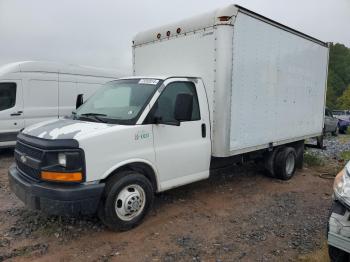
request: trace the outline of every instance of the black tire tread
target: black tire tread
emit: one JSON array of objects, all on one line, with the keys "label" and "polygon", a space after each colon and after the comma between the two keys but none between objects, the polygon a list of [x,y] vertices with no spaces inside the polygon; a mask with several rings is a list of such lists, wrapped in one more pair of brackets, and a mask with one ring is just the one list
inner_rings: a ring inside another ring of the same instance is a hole
[{"label": "black tire tread", "polygon": [[[274,161],[274,172],[276,177],[283,180],[288,180],[294,175],[296,167],[296,152],[294,148],[292,147],[283,147],[277,150],[279,151],[276,154]],[[295,160],[295,164],[294,169],[291,175],[288,175],[286,172],[286,161],[287,157],[291,152],[294,156]]]},{"label": "black tire tread", "polygon": [[[132,170],[125,170],[118,173],[114,175],[109,179],[107,180],[103,198],[99,207],[98,211],[98,215],[100,219],[106,226],[112,230],[117,231],[125,231],[135,227],[140,224],[145,216],[151,208],[153,203],[154,197],[153,189],[151,183],[144,175]],[[118,189],[122,188],[128,184],[134,183],[141,184],[145,192],[147,201],[144,211],[137,217],[130,221],[123,221],[117,217],[114,211],[111,210],[111,205],[114,201],[112,199]]]}]

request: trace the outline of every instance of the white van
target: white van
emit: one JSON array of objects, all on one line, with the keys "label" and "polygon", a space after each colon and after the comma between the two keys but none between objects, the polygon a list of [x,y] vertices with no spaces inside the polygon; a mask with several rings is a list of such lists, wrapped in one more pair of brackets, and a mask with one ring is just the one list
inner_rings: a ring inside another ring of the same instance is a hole
[{"label": "white van", "polygon": [[83,94],[85,99],[95,92],[101,85],[110,80],[116,79],[121,76],[116,71],[95,68],[60,64],[52,62],[29,61],[13,63],[0,67],[0,148],[9,147],[14,146],[17,134],[22,129],[35,123],[65,115],[70,114],[75,107],[77,94]]}]

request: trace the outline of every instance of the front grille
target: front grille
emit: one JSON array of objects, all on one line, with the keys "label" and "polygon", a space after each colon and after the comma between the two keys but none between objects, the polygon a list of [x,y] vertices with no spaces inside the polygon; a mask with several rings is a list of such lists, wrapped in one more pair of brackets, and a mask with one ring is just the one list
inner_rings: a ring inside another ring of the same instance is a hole
[{"label": "front grille", "polygon": [[16,162],[18,170],[23,174],[30,177],[36,179],[37,181],[40,177],[40,170],[36,169],[33,168],[29,166],[24,164],[19,160],[16,157]]},{"label": "front grille", "polygon": [[15,159],[18,170],[23,174],[37,180],[40,178],[40,170],[39,168],[35,168],[31,166],[27,163],[23,163],[21,160],[21,156],[24,156],[29,157],[33,159],[41,161],[43,156],[43,151],[34,147],[25,144],[21,142],[17,141],[15,151]]},{"label": "front grille", "polygon": [[42,150],[36,148],[25,144],[19,141],[17,141],[16,146],[16,150],[35,159],[41,160],[40,159],[42,158],[43,152]]}]

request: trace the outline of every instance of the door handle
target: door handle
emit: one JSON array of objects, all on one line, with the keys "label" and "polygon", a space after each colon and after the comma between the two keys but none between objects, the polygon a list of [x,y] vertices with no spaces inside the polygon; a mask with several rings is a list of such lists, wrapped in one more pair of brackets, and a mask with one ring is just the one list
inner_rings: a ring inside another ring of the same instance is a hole
[{"label": "door handle", "polygon": [[201,126],[202,137],[205,138],[206,136],[206,124],[203,123]]},{"label": "door handle", "polygon": [[14,113],[9,114],[11,115],[9,116],[18,116],[22,114],[24,112],[22,111],[18,111]]}]

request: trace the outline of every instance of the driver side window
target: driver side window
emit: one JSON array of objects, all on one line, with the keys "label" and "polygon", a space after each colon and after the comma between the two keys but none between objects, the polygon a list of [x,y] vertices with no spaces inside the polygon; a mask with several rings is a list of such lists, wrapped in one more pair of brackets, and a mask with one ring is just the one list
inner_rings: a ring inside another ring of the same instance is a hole
[{"label": "driver side window", "polygon": [[16,84],[14,83],[0,83],[0,111],[2,111],[14,107],[16,103]]},{"label": "driver side window", "polygon": [[190,121],[200,120],[200,113],[198,99],[196,89],[194,83],[190,82],[175,82],[168,85],[163,91],[159,97],[157,101],[150,112],[149,116],[146,122],[151,121],[152,116],[161,117],[162,121],[166,122],[170,122],[175,121],[175,107],[176,99],[178,94],[191,94],[193,97],[193,105],[192,116]]}]

